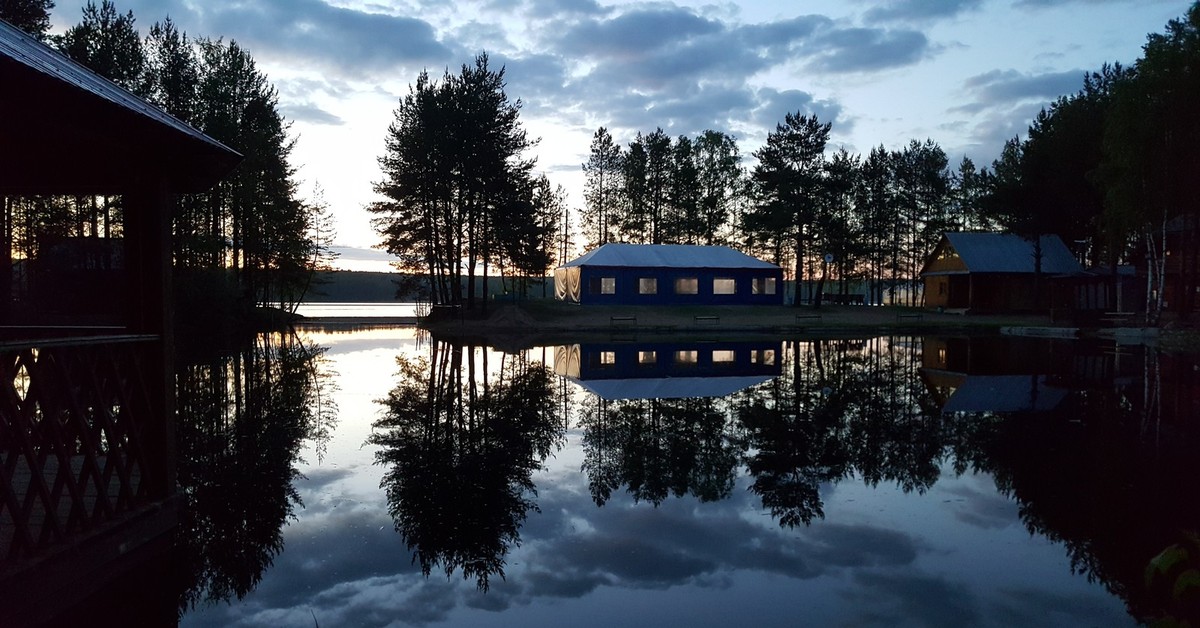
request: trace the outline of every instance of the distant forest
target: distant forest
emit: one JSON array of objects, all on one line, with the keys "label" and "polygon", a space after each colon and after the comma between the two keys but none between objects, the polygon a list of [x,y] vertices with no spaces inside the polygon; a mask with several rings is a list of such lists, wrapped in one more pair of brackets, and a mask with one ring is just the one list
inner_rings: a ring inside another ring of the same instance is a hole
[{"label": "distant forest", "polygon": [[[1165,33],[1149,35],[1142,57],[1131,66],[1107,65],[1082,77],[1081,90],[1053,101],[1031,122],[1025,139],[1012,137],[989,168],[965,158],[953,169],[943,149],[932,139],[916,140],[895,151],[878,145],[865,156],[826,150],[832,125],[800,112],[788,113],[753,156],[756,165],[744,170],[734,138],[717,130],[672,139],[659,128],[620,147],[604,126],[595,132],[585,170],[586,192],[580,227],[586,249],[610,242],[705,244],[730,244],[791,269],[794,277],[821,282],[827,277],[867,280],[878,292],[884,285],[914,281],[943,231],[1004,230],[1031,238],[1056,233],[1088,266],[1108,268],[1131,263],[1146,269],[1160,296],[1164,277],[1166,232],[1171,221],[1195,215],[1200,204],[1200,119],[1195,115],[1200,93],[1200,4],[1194,4],[1183,18],[1169,22]],[[1185,259],[1182,312],[1195,309],[1198,231],[1193,227],[1174,254]]]},{"label": "distant forest", "polygon": [[[181,314],[238,314],[257,304],[291,308],[309,287],[314,269],[328,266],[332,233],[331,218],[323,202],[300,200],[289,159],[294,140],[288,137],[288,124],[279,113],[277,93],[248,52],[235,42],[186,35],[167,18],[152,25],[144,38],[137,33],[133,12],[119,13],[110,0],[85,5],[80,22],[59,35],[49,35],[51,0],[5,0],[0,3],[0,16],[76,61],[242,154],[245,158],[229,177],[207,192],[180,196],[173,222],[173,252]],[[122,236],[122,199],[118,196],[3,197],[3,267],[23,271],[23,260],[37,260],[56,245],[84,240],[111,241]]]}]

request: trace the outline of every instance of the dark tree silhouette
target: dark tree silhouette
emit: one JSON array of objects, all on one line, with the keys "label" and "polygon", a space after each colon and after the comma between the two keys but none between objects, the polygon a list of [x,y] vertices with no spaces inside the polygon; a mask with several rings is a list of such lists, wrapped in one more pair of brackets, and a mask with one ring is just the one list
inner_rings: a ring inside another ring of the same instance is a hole
[{"label": "dark tree silhouette", "polygon": [[44,42],[47,38],[50,25],[49,12],[55,5],[54,0],[0,0],[0,18],[23,30]]},{"label": "dark tree silhouette", "polygon": [[300,476],[296,466],[301,447],[309,441],[320,455],[336,423],[337,409],[331,398],[331,377],[323,357],[324,350],[291,334],[263,334],[232,352],[189,359],[177,372],[179,461],[179,483],[185,502],[176,539],[175,563],[179,579],[181,613],[201,603],[240,599],[252,591],[283,547],[282,529],[300,501],[293,482]]},{"label": "dark tree silhouette", "polygon": [[455,345],[432,341],[429,359],[400,359],[399,384],[383,399],[384,417],[376,422],[369,442],[380,447],[375,460],[386,468],[382,483],[394,523],[427,577],[436,566],[444,569],[448,577],[457,570],[486,591],[492,576],[504,576],[505,556],[520,540],[520,527],[528,512],[537,510],[532,474],[560,442],[563,430],[548,369],[522,357],[506,356],[494,380],[484,359],[481,372],[475,367],[475,347]]}]

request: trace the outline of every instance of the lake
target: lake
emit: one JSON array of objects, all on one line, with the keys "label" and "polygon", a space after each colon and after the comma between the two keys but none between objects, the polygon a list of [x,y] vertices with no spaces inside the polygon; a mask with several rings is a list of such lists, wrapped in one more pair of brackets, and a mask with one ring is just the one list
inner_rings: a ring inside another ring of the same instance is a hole
[{"label": "lake", "polygon": [[264,335],[236,354],[205,357],[180,370],[180,483],[189,501],[175,562],[183,566],[183,626],[731,626],[861,625],[866,626],[1122,626],[1180,610],[1160,582],[1145,586],[1146,563],[1200,524],[1195,463],[1200,397],[1196,361],[1113,344],[990,337],[753,338],[724,341],[589,338],[511,353],[436,340],[411,327]]}]

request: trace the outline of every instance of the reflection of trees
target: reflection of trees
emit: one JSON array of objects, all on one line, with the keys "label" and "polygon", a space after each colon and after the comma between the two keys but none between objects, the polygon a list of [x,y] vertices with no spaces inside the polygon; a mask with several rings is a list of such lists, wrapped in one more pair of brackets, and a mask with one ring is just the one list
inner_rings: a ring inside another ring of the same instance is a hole
[{"label": "reflection of trees", "polygon": [[943,455],[945,423],[933,398],[919,377],[920,356],[916,338],[873,338],[863,350],[848,356],[854,362],[851,402],[847,416],[847,438],[856,470],[867,484],[874,486],[881,482],[896,482],[905,492],[914,491],[922,493],[932,487],[939,477],[939,463]]},{"label": "reflection of trees", "polygon": [[[921,338],[885,337],[866,340],[830,339],[786,342],[781,377],[721,400],[606,402],[590,395],[583,402],[585,469],[597,504],[625,484],[634,496],[658,504],[670,491],[682,495],[679,469],[697,449],[679,445],[693,423],[673,424],[672,411],[700,402],[704,411],[731,417],[704,419],[718,428],[736,462],[721,459],[722,477],[729,464],[746,466],[752,490],[782,526],[797,526],[823,516],[821,486],[857,476],[869,485],[894,482],[901,490],[923,492],[935,485],[945,461],[952,459],[957,472],[981,471],[992,475],[1000,492],[1016,500],[1028,530],[1065,545],[1074,570],[1100,582],[1126,601],[1133,616],[1145,621],[1162,615],[1174,602],[1145,587],[1145,568],[1152,557],[1200,527],[1200,479],[1193,466],[1200,439],[1200,371],[1194,359],[1084,343],[1054,344],[997,338],[930,339],[934,348],[949,346],[954,354],[946,357],[964,377],[1028,372],[1030,390],[1004,394],[1027,394],[1033,412],[1002,415],[992,412],[943,416],[928,382],[920,374],[924,342]],[[1073,391],[1060,403],[1038,405],[1039,387],[1046,381]]]},{"label": "reflection of trees", "polygon": [[314,440],[320,453],[336,419],[336,408],[329,397],[331,376],[324,364],[323,350],[290,333],[261,334],[232,354],[218,355],[180,367],[177,376],[179,464],[179,484],[186,501],[177,540],[177,555],[182,579],[181,611],[200,602],[241,598],[253,589],[282,547],[282,527],[300,501],[292,482],[300,475],[295,466],[299,451],[305,439]]},{"label": "reflection of trees", "polygon": [[504,575],[504,558],[511,547],[520,544],[519,528],[529,511],[537,509],[532,475],[559,442],[563,432],[549,369],[522,356],[504,356],[496,374],[489,373],[486,352],[433,340],[430,358],[400,359],[399,383],[382,401],[385,416],[375,423],[370,443],[380,447],[375,459],[388,468],[382,481],[397,531],[402,534],[426,576],[438,565],[449,575],[459,569],[465,578],[474,577],[479,587],[486,590],[491,574]]},{"label": "reflection of trees", "polygon": [[783,526],[793,527],[824,516],[819,486],[857,474],[871,486],[883,481],[895,482],[905,491],[925,491],[937,480],[942,450],[941,420],[917,374],[919,344],[912,339],[891,337],[866,340],[821,340],[789,343],[783,376],[761,395],[739,408],[739,419],[747,428],[751,454],[745,462],[754,479],[751,488]]},{"label": "reflection of trees", "polygon": [[[1021,519],[1030,531],[1065,545],[1074,571],[1103,582],[1111,592],[1125,600],[1132,615],[1144,621],[1158,615],[1168,600],[1151,597],[1145,584],[1145,569],[1149,560],[1169,545],[1181,541],[1181,531],[1200,529],[1200,482],[1194,468],[1195,452],[1200,444],[1200,429],[1191,410],[1181,407],[1182,413],[1163,416],[1155,381],[1159,377],[1157,357],[1149,354],[1141,386],[1117,387],[1109,385],[1076,392],[1055,421],[1044,415],[978,416],[959,422],[952,444],[961,467],[986,471],[994,476],[998,490],[1019,502]],[[1197,373],[1191,364],[1173,364],[1172,376],[1193,378],[1189,386],[1183,382],[1171,402],[1189,397],[1194,405]]]},{"label": "reflection of trees", "polygon": [[783,526],[796,526],[823,515],[819,486],[858,473],[870,485],[893,480],[906,491],[924,491],[937,480],[943,449],[944,425],[918,374],[920,343],[911,338],[879,338],[868,340],[825,340],[788,343],[782,377],[723,399],[605,401],[592,394],[583,402],[579,418],[584,431],[585,470],[594,501],[601,506],[623,485],[637,499],[659,504],[669,495],[693,494],[703,500],[723,499],[730,494],[739,465],[745,465],[753,479],[751,488]]},{"label": "reflection of trees", "polygon": [[740,457],[739,447],[732,433],[732,423],[714,399],[691,399],[606,401],[595,396],[584,408],[580,421],[585,430],[583,445],[585,453],[584,468],[593,498],[598,505],[603,505],[615,489],[625,484],[636,500],[659,504],[669,495],[681,496],[692,493],[702,501],[713,501],[727,498],[732,490]]}]

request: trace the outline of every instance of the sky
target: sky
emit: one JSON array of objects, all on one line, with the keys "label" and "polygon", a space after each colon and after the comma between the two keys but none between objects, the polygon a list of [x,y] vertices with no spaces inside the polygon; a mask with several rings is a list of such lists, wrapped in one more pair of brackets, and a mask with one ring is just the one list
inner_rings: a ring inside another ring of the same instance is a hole
[{"label": "sky", "polygon": [[[297,142],[292,156],[303,196],[313,198],[318,188],[335,216],[342,268],[386,271],[387,254],[369,249],[380,241],[363,206],[375,199],[371,185],[382,178],[377,163],[395,107],[423,68],[436,77],[487,52],[493,67],[505,67],[508,97],[522,102],[521,123],[539,141],[533,151],[539,170],[566,189],[571,207],[582,206],[583,173],[592,135],[602,125],[622,144],[661,127],[669,136],[694,136],[709,128],[735,136],[748,167],[753,153],[788,112],[812,114],[833,125],[829,149],[863,154],[878,145],[897,150],[912,140],[932,139],[945,150],[954,168],[965,155],[979,166],[991,164],[1006,139],[1023,134],[1037,112],[1059,96],[1079,91],[1085,74],[1111,62],[1134,63],[1149,33],[1159,32],[1191,4],[1182,0],[770,0],[630,2],[619,0],[115,0],[119,12],[132,10],[142,33],[167,15],[188,35],[232,39],[249,50],[278,91],[280,108]],[[51,16],[56,33],[79,21],[85,0],[58,0]]]}]

